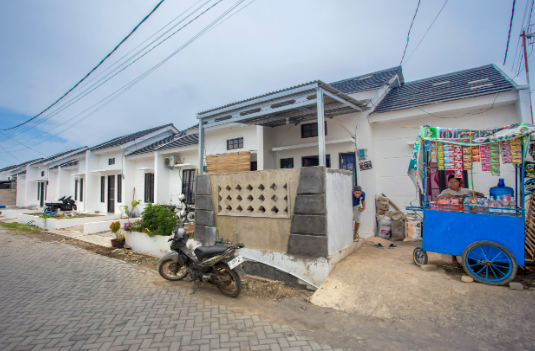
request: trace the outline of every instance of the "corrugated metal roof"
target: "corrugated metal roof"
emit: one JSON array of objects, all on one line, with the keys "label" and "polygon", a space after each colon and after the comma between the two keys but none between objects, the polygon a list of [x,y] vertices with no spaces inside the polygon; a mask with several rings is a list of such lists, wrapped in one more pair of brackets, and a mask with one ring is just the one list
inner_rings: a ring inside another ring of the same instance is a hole
[{"label": "corrugated metal roof", "polygon": [[0,168],[0,172],[9,171],[7,170],[13,169],[19,167],[19,165],[10,165],[12,166],[5,167],[1,169]]},{"label": "corrugated metal roof", "polygon": [[492,64],[479,67],[406,83],[399,87],[393,88],[375,109],[374,113],[381,113],[391,111],[406,109],[414,107],[486,95],[513,90],[513,86]]},{"label": "corrugated metal roof", "polygon": [[368,73],[363,75],[335,82],[328,84],[340,91],[347,94],[370,90],[377,89],[388,83],[396,74],[399,75],[400,82],[403,83],[404,80],[401,67],[399,66],[375,72]]},{"label": "corrugated metal roof", "polygon": [[78,151],[84,151],[88,149],[85,145],[84,147],[82,147],[59,153],[53,155],[37,161],[32,163],[42,163],[56,159],[60,158],[65,155]]},{"label": "corrugated metal roof", "polygon": [[90,148],[91,151],[112,147],[122,145],[135,140],[144,136],[152,133],[161,129],[163,129],[174,125],[171,123],[153,128],[126,135],[119,137],[113,139]]},{"label": "corrugated metal roof", "polygon": [[177,133],[179,134],[174,134],[142,148],[134,151],[132,153],[128,154],[128,156],[133,155],[146,153],[151,152],[163,145],[181,137],[183,134],[181,133]]},{"label": "corrugated metal roof", "polygon": [[35,160],[28,161],[14,166],[10,166],[5,168],[1,170],[0,171],[13,170],[15,170],[22,167],[40,160],[42,159],[33,159]]}]

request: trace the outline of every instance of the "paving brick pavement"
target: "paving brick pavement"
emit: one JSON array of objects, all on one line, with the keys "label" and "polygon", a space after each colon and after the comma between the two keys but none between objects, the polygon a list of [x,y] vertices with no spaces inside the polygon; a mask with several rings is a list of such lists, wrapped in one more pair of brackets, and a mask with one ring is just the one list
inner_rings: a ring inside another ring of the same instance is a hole
[{"label": "paving brick pavement", "polygon": [[0,351],[92,350],[108,351],[165,350],[203,351],[214,350],[228,351],[245,350],[295,351],[332,350],[328,345],[320,345],[312,340],[296,335],[291,328],[272,324],[254,314],[237,313],[223,304],[226,298],[222,296],[220,305],[190,295],[191,290],[158,286],[152,283],[159,277],[119,261],[56,242],[46,242],[0,230]]}]

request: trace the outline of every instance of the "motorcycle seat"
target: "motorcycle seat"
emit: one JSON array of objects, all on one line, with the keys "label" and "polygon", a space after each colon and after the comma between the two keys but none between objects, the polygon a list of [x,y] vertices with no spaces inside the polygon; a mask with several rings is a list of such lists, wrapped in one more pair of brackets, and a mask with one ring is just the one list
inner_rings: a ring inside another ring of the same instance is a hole
[{"label": "motorcycle seat", "polygon": [[199,260],[203,260],[208,257],[216,255],[222,253],[228,249],[228,247],[226,246],[203,246],[205,247],[200,247],[196,248],[194,252],[197,257]]}]

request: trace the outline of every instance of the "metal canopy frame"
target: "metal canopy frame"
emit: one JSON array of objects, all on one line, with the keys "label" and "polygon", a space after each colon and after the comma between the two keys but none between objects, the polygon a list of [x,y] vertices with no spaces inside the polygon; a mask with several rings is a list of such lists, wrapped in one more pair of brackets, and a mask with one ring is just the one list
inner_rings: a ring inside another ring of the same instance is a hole
[{"label": "metal canopy frame", "polygon": [[322,81],[316,81],[292,88],[275,92],[212,110],[207,111],[196,114],[199,121],[199,173],[204,173],[204,128],[232,123],[240,123],[244,125],[259,125],[269,127],[275,127],[292,123],[297,124],[303,121],[317,119],[318,127],[318,133],[319,165],[326,165],[325,152],[325,117],[331,118],[338,115],[360,112],[366,109],[366,103],[354,99]]}]

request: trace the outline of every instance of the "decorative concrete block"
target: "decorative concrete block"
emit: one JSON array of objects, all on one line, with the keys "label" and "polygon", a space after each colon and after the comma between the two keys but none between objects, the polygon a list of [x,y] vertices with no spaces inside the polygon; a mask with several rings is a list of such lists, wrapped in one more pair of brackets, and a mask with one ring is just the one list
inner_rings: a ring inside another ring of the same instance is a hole
[{"label": "decorative concrete block", "polygon": [[290,234],[299,234],[322,235],[327,235],[327,220],[326,216],[322,215],[294,215],[292,219]]},{"label": "decorative concrete block", "polygon": [[201,210],[197,210],[196,208],[195,213],[195,223],[201,226],[210,226],[215,227],[216,225],[215,216],[213,211]]},{"label": "decorative concrete block", "polygon": [[287,254],[311,257],[328,257],[328,242],[326,236],[314,236],[308,235],[290,234],[288,244]]},{"label": "decorative concrete block", "polygon": [[210,246],[215,245],[216,242],[218,237],[217,230],[217,228],[213,227],[201,226],[197,224],[195,226],[194,238],[203,244],[203,246]]},{"label": "decorative concrete block", "polygon": [[295,214],[326,214],[326,200],[324,194],[319,194],[315,195],[297,195],[295,200],[294,211]]},{"label": "decorative concrete block", "polygon": [[199,210],[209,210],[213,211],[214,210],[213,206],[212,197],[211,195],[196,195],[195,200],[195,208]]},{"label": "decorative concrete block", "polygon": [[197,175],[195,179],[196,185],[195,194],[198,195],[210,195],[212,194],[210,184],[210,179],[208,174],[203,174],[201,175]]},{"label": "decorative concrete block", "polygon": [[301,169],[297,191],[297,195],[306,194],[310,194],[325,193],[326,189],[326,168],[323,166],[318,166],[316,167],[306,167]]}]

